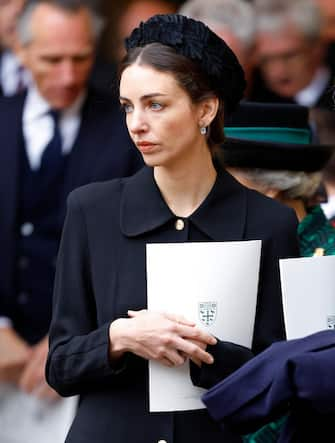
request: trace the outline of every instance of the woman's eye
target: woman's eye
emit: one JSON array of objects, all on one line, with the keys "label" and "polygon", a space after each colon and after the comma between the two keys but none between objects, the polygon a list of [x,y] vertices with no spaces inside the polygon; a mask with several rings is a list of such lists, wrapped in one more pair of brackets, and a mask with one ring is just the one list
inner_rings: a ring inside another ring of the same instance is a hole
[{"label": "woman's eye", "polygon": [[129,113],[132,112],[133,108],[132,105],[123,103],[122,105],[121,103],[121,108],[123,109],[125,113]]},{"label": "woman's eye", "polygon": [[150,107],[152,108],[150,109],[157,110],[161,110],[163,107],[160,103],[154,102],[152,103],[151,103]]}]

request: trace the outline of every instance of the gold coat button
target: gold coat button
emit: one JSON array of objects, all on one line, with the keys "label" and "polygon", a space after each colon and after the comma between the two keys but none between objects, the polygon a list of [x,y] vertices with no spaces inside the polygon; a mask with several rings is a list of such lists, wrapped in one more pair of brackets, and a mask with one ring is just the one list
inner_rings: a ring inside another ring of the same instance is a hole
[{"label": "gold coat button", "polygon": [[179,231],[183,230],[185,226],[185,224],[183,220],[181,219],[177,219],[175,223],[175,229]]}]

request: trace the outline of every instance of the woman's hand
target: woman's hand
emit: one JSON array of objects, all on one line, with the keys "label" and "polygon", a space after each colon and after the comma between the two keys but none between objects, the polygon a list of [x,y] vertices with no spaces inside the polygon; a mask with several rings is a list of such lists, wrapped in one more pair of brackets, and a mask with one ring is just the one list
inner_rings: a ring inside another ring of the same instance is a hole
[{"label": "woman's hand", "polygon": [[187,320],[181,316],[171,314],[152,312],[145,310],[139,311],[128,311],[129,319],[119,319],[113,322],[110,326],[110,350],[111,360],[116,359],[126,352],[132,352],[137,355],[146,359],[157,361],[169,367],[181,365],[189,358],[198,362],[210,364],[213,363],[213,358],[205,349],[208,344],[212,345],[216,343],[216,338],[196,327],[194,323]]},{"label": "woman's hand", "polygon": [[[204,343],[194,339],[193,339],[189,341],[200,347],[201,349],[206,350],[207,346],[208,345]],[[202,365],[202,361],[199,358],[195,357],[190,357],[190,361],[191,360],[199,367],[203,366]]]}]

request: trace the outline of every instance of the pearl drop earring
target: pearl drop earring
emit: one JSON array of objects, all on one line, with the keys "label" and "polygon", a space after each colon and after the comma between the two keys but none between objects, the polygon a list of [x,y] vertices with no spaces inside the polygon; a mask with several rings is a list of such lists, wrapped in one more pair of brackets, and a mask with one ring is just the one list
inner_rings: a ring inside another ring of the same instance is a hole
[{"label": "pearl drop earring", "polygon": [[201,135],[206,135],[207,133],[207,127],[204,126],[200,128],[200,131]]}]

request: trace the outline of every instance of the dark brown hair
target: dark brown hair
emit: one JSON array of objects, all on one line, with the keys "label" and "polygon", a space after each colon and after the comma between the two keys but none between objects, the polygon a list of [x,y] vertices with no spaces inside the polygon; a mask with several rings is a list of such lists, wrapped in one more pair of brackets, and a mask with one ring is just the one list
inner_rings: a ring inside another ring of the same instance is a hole
[{"label": "dark brown hair", "polygon": [[222,98],[211,86],[206,75],[198,64],[185,56],[176,53],[174,49],[168,46],[157,43],[151,43],[143,47],[137,47],[130,50],[121,63],[119,75],[128,67],[137,62],[143,65],[147,65],[161,72],[169,72],[174,76],[178,83],[190,97],[193,103],[198,103],[207,98],[212,97],[217,97],[219,101],[219,108],[216,116],[208,128],[207,139],[210,151],[214,158],[224,140],[223,123],[224,125],[224,104]]}]

